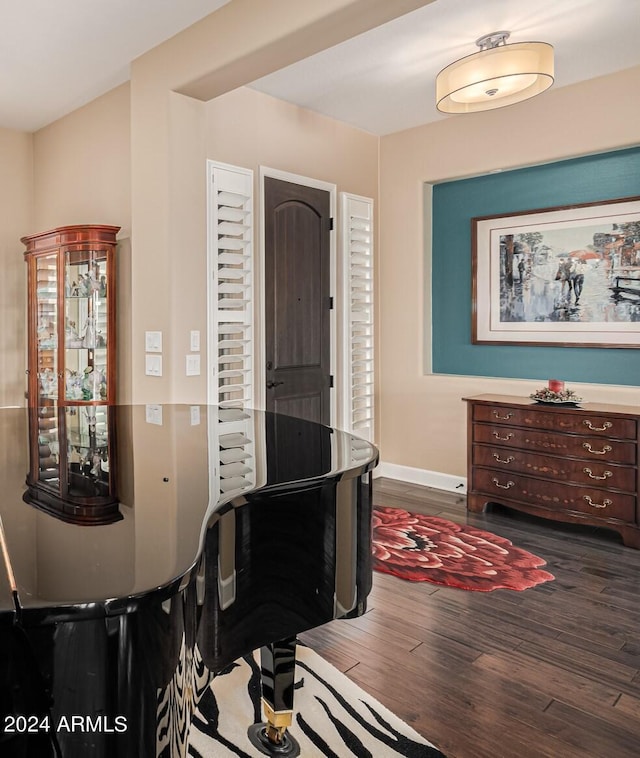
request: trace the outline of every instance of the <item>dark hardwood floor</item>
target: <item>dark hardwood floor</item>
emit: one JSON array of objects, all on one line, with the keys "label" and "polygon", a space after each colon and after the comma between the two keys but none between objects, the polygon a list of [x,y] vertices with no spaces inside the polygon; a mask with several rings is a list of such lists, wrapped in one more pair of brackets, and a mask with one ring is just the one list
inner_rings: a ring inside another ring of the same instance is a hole
[{"label": "dark hardwood floor", "polygon": [[441,516],[491,531],[544,558],[556,580],[525,591],[468,592],[424,583],[412,583],[376,572],[367,613],[360,619],[335,621],[302,636],[302,640],[439,747],[450,758],[633,758],[640,756],[640,551],[623,547],[617,534],[593,528],[549,522],[497,507],[485,514],[467,514],[463,496],[378,478],[374,485],[375,503]]}]

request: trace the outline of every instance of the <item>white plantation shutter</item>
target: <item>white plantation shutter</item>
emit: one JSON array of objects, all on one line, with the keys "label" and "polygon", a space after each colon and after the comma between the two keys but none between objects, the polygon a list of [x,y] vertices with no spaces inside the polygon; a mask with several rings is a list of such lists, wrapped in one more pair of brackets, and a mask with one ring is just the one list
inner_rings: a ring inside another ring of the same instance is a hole
[{"label": "white plantation shutter", "polygon": [[253,172],[248,169],[209,161],[209,344],[209,402],[219,407],[209,415],[209,440],[211,455],[212,493],[215,498],[232,497],[256,486],[256,441],[253,419],[243,408],[252,408],[254,401],[254,261],[253,238]]},{"label": "white plantation shutter", "polygon": [[374,314],[373,199],[341,193],[343,281],[345,310],[344,360],[345,370],[345,429],[370,441],[374,441]]},{"label": "white plantation shutter", "polygon": [[[210,503],[228,502],[248,491],[264,485],[266,481],[266,450],[264,414],[252,413],[242,408],[210,408],[208,418],[208,432],[210,464]],[[232,604],[236,598],[235,541],[235,518],[227,519],[223,513],[220,522],[222,548],[218,558],[218,590],[220,605],[223,610]],[[232,546],[230,551],[224,549],[225,545]]]},{"label": "white plantation shutter", "polygon": [[254,347],[253,202],[253,172],[248,169],[209,162],[210,175],[209,210],[210,310],[210,402],[224,408],[252,407],[254,395],[253,361]]},{"label": "white plantation shutter", "polygon": [[256,486],[256,454],[255,433],[252,417],[241,408],[220,408],[211,410],[209,437],[215,475],[214,490],[214,497],[219,500],[223,496],[232,497]]}]

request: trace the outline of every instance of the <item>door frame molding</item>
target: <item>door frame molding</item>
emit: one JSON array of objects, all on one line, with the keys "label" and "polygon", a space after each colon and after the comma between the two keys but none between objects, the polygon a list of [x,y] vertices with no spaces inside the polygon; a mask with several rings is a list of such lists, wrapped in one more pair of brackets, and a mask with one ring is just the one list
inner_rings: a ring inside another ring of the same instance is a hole
[{"label": "door frame molding", "polygon": [[259,220],[260,228],[257,260],[254,272],[255,302],[255,322],[258,326],[259,336],[256,342],[254,370],[255,384],[254,390],[255,408],[266,409],[266,400],[265,385],[266,381],[265,354],[266,335],[265,318],[265,198],[264,179],[268,177],[308,187],[328,191],[330,196],[330,214],[334,221],[332,233],[330,233],[330,295],[333,299],[333,308],[330,312],[330,372],[334,379],[333,386],[330,390],[330,425],[334,427],[338,424],[336,393],[337,388],[342,385],[337,373],[338,338],[337,315],[339,304],[337,294],[337,184],[331,183],[261,165],[259,169]]}]

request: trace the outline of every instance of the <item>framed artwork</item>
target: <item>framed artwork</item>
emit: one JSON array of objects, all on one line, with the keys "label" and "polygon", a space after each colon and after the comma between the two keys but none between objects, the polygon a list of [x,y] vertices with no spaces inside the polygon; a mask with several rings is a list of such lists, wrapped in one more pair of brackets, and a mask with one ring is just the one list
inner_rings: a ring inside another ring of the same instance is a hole
[{"label": "framed artwork", "polygon": [[477,344],[527,344],[588,347],[640,348],[640,196],[603,202],[520,212],[506,216],[479,217],[472,219],[473,304],[472,341]]}]

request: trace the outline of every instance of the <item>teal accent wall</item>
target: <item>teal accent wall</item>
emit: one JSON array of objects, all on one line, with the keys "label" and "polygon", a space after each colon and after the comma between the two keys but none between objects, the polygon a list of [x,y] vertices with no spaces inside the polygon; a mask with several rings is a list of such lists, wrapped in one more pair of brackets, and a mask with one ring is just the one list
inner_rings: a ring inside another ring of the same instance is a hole
[{"label": "teal accent wall", "polygon": [[471,341],[471,218],[583,203],[640,195],[640,148],[632,148],[474,178],[441,183],[433,186],[432,209],[432,330],[433,338],[432,369],[434,373],[480,376],[537,379],[556,378],[568,381],[624,385],[640,385],[640,349],[556,347],[496,345],[474,345]]}]

